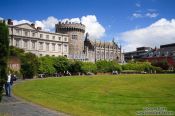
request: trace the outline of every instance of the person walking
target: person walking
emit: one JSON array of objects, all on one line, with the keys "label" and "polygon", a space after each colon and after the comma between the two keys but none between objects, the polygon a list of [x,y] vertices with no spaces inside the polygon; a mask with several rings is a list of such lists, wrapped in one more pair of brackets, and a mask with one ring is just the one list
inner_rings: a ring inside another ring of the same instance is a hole
[{"label": "person walking", "polygon": [[11,94],[11,74],[9,73],[7,77],[7,81],[5,85],[6,96],[9,96],[10,98]]}]

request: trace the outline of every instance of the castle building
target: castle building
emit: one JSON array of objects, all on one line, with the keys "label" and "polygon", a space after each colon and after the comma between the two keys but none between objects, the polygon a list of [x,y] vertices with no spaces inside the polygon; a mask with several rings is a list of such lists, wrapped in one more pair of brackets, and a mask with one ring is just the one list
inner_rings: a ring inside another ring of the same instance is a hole
[{"label": "castle building", "polygon": [[35,28],[35,26],[36,25],[32,24],[25,23],[17,25],[13,25],[13,23],[9,18],[8,22],[9,32],[10,41],[10,45],[13,46],[23,49],[27,52],[30,52],[35,54],[38,56],[43,56],[47,55],[52,56],[63,56],[68,57],[69,50],[68,41],[68,36],[67,34],[59,33],[54,33],[43,31],[42,32],[40,27]]},{"label": "castle building", "polygon": [[84,43],[84,52],[86,56],[86,60],[91,62],[95,62],[99,60],[104,60],[111,61],[109,60],[113,61],[112,60],[116,61],[120,63],[124,63],[124,56],[121,51],[121,46],[119,47],[114,41],[110,42],[93,41],[89,39],[89,35],[87,32],[86,35]]},{"label": "castle building", "polygon": [[112,42],[102,42],[92,41],[93,38],[90,39],[88,34],[87,32],[86,37],[84,36],[85,32],[85,25],[84,25],[80,23],[75,23],[67,22],[63,23],[59,22],[59,23],[55,25],[56,29],[56,33],[61,33],[68,34],[69,38],[69,58],[84,61],[95,62],[98,60],[114,60],[119,62],[122,63],[124,62],[124,56],[121,51],[121,47],[118,46],[114,41]]},{"label": "castle building", "polygon": [[59,23],[55,25],[56,33],[59,33],[68,34],[69,40],[69,58],[74,59],[84,59],[83,51],[84,49],[84,37],[85,29],[85,25],[84,25],[80,23],[72,23],[67,21],[64,23],[59,22]]},{"label": "castle building", "polygon": [[50,32],[42,31],[40,27],[35,28],[35,24],[31,24],[25,23],[17,25],[13,25],[13,23],[9,18],[8,23],[9,31],[10,45],[13,46],[23,49],[27,52],[30,52],[35,54],[38,56],[43,56],[47,55],[52,56],[64,56],[70,58],[68,59],[73,59],[90,62],[95,62],[99,60],[113,60],[122,63],[124,62],[124,56],[121,51],[121,46],[119,47],[114,41],[110,42],[106,42],[92,41],[93,38],[90,39],[88,34],[87,32],[85,37],[85,25],[78,23],[64,22],[66,23],[58,22],[59,23],[55,25],[55,33]]}]

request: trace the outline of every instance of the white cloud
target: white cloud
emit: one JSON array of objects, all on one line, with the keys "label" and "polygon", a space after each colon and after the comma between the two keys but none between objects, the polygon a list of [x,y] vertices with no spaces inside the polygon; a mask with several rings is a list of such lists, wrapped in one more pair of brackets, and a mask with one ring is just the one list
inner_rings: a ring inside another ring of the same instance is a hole
[{"label": "white cloud", "polygon": [[145,16],[152,18],[154,18],[158,16],[158,13],[146,13]]},{"label": "white cloud", "polygon": [[132,14],[132,18],[144,18],[148,17],[149,18],[156,18],[159,14],[156,12],[148,12],[146,13],[136,12]]},{"label": "white cloud", "polygon": [[23,20],[17,21],[19,20],[13,20],[13,24],[16,25],[24,23],[28,23],[30,24],[33,23],[27,20]]},{"label": "white cloud", "polygon": [[147,11],[152,12],[157,12],[157,10],[155,9],[147,9]]},{"label": "white cloud", "polygon": [[156,45],[158,47],[163,44],[175,43],[175,19],[169,20],[162,18],[149,26],[144,28],[132,30],[125,32],[121,33],[120,35],[120,39],[125,42],[124,49],[127,51],[132,51],[136,50],[137,47],[147,46],[149,47],[153,47],[153,49]]},{"label": "white cloud", "polygon": [[97,19],[95,15],[86,15],[88,16],[83,16],[81,19],[82,25],[83,23],[86,27],[86,32],[88,32],[90,36],[90,38],[95,39],[99,39],[104,36],[105,32],[105,28],[97,21]]},{"label": "white cloud", "polygon": [[132,17],[137,18],[142,18],[144,16],[140,13],[134,13],[133,12]]},{"label": "white cloud", "polygon": [[137,6],[135,7],[141,7],[141,4],[139,3],[134,4]]},{"label": "white cloud", "polygon": [[36,26],[43,27],[41,28],[45,31],[53,32],[55,28],[55,24],[58,23],[58,19],[52,16],[49,17],[45,20],[39,21],[35,21]]},{"label": "white cloud", "polygon": [[61,22],[65,22],[67,21],[69,22],[80,23],[80,22],[86,26],[86,30],[85,28],[86,32],[87,32],[89,33],[90,39],[99,39],[104,36],[105,32],[105,28],[99,23],[95,15],[86,15],[88,16],[83,16],[80,18],[74,18],[70,19],[66,18],[67,19],[62,19]]},{"label": "white cloud", "polygon": [[[88,16],[83,16],[80,18],[75,18],[67,19],[69,18],[61,19],[60,20],[52,16],[51,16],[46,19],[40,21],[38,20],[34,22],[37,28],[38,26],[43,28],[42,29],[42,30],[47,31],[54,32],[55,28],[55,24],[59,23],[57,22],[59,21],[64,22],[68,21],[69,22],[80,23],[80,22],[86,26],[86,32],[88,32],[90,36],[91,39],[99,39],[104,36],[105,32],[105,28],[99,23],[95,15],[86,15]],[[29,23],[29,24],[33,23],[33,22],[26,20],[13,20],[14,24],[15,25],[25,23]]]},{"label": "white cloud", "polygon": [[0,20],[3,20],[2,16],[1,18],[0,16]]}]

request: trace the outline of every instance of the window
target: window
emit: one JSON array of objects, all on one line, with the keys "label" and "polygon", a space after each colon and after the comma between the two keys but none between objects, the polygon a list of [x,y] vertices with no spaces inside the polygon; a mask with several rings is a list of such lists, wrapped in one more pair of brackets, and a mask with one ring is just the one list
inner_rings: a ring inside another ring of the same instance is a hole
[{"label": "window", "polygon": [[52,39],[55,40],[55,36],[52,36]]},{"label": "window", "polygon": [[32,33],[32,36],[35,37],[35,33]]},{"label": "window", "polygon": [[28,36],[28,32],[26,31],[24,31],[25,36]]},{"label": "window", "polygon": [[58,44],[58,51],[61,52],[61,44]]},{"label": "window", "polygon": [[35,41],[32,41],[32,50],[35,50]]},{"label": "window", "polygon": [[55,44],[52,44],[52,51],[55,51]]},{"label": "window", "polygon": [[40,38],[43,38],[43,34],[40,34]]},{"label": "window", "polygon": [[46,39],[49,39],[49,35],[46,35]]},{"label": "window", "polygon": [[43,50],[43,42],[39,42],[39,50]]},{"label": "window", "polygon": [[20,30],[18,29],[16,29],[16,34],[19,35],[20,35]]},{"label": "window", "polygon": [[69,51],[67,49],[67,45],[64,45],[64,52],[65,52]]},{"label": "window", "polygon": [[64,41],[67,41],[67,38],[64,38]]},{"label": "window", "polygon": [[49,43],[46,43],[46,51],[49,51]]},{"label": "window", "polygon": [[78,39],[78,36],[76,35],[72,35],[72,39]]},{"label": "window", "polygon": [[27,49],[28,45],[27,42],[28,44],[27,40],[24,40],[23,43],[23,48]]},{"label": "window", "polygon": [[61,37],[57,38],[60,40],[58,41],[61,41]]},{"label": "window", "polygon": [[15,46],[18,47],[19,47],[19,39],[16,39],[16,43]]}]

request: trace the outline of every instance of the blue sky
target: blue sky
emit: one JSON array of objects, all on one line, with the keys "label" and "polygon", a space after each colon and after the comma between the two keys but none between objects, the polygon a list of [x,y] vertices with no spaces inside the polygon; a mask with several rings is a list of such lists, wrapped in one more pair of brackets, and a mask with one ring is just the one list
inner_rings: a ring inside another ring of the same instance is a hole
[{"label": "blue sky", "polygon": [[22,20],[24,19],[33,22],[37,20],[42,20],[47,19],[50,15],[58,19],[73,18],[80,18],[83,16],[92,15],[96,16],[98,22],[105,30],[105,34],[101,37],[103,41],[104,40],[112,40],[113,37],[119,38],[118,41],[123,44],[129,44],[121,39],[120,35],[131,30],[146,28],[147,27],[163,18],[169,21],[175,18],[174,13],[175,9],[174,4],[175,6],[175,0],[2,0],[0,6],[0,17],[6,19],[10,18],[14,20]]}]

